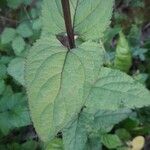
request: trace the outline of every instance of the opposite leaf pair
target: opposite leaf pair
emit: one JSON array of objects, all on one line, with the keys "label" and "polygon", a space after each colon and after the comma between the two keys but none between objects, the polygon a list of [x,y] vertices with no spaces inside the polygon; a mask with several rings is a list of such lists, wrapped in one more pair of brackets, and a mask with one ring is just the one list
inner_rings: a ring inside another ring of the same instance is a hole
[{"label": "opposite leaf pair", "polygon": [[[70,0],[70,8],[72,16],[72,23],[74,28],[74,32],[78,35],[80,39],[88,41],[81,43],[73,49],[69,50],[65,47],[57,40],[56,35],[66,32],[62,13],[61,2],[56,0],[44,0],[43,11],[43,33],[41,39],[37,41],[30,51],[27,59],[25,77],[26,75],[26,85],[29,102],[30,111],[34,126],[41,139],[46,142],[50,141],[59,131],[63,131],[63,136],[64,146],[66,150],[82,150],[88,147],[86,144],[90,135],[94,128],[92,127],[97,120],[97,133],[102,127],[101,117],[103,113],[108,115],[105,116],[106,122],[104,121],[106,126],[111,126],[129,115],[126,115],[116,121],[112,121],[114,118],[110,119],[111,114],[123,111],[122,108],[128,108],[141,107],[150,104],[149,95],[150,97],[149,91],[144,88],[141,84],[137,83],[129,76],[119,71],[103,67],[104,55],[105,52],[102,44],[94,41],[100,38],[102,34],[109,22],[111,15],[113,3],[113,0]],[[87,115],[91,116],[88,122],[84,121]],[[101,115],[94,118],[97,113]],[[83,128],[85,132],[81,132]],[[92,148],[93,150],[97,148]]]}]

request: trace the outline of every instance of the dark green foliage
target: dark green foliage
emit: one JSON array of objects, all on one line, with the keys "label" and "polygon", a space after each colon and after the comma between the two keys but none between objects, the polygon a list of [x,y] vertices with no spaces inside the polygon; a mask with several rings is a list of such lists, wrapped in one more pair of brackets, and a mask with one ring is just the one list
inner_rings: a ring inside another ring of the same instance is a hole
[{"label": "dark green foliage", "polygon": [[0,8],[2,13],[0,16],[0,77],[0,149],[5,150],[28,150],[32,149],[34,150],[40,147],[41,143],[37,141],[37,136],[34,130],[31,125],[32,123],[30,118],[29,111],[26,94],[24,86],[25,86],[24,79],[24,70],[25,58],[28,51],[33,42],[39,37],[40,30],[41,30],[39,18],[41,4],[40,6],[40,0],[33,3],[31,0],[26,0],[22,1],[18,0],[5,0],[0,2]]}]

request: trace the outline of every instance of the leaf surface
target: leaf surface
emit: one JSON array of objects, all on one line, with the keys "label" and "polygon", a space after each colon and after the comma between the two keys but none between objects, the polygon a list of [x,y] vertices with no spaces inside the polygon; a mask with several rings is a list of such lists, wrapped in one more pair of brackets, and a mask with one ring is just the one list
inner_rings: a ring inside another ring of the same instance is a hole
[{"label": "leaf surface", "polygon": [[122,108],[139,108],[144,106],[148,106],[150,103],[150,98],[149,100],[150,93],[142,84],[138,83],[131,77],[126,74],[114,69],[106,68],[104,67],[103,69],[102,67],[99,76],[99,77],[95,82],[95,83],[91,89],[86,105],[89,110],[89,112],[93,113],[97,110],[101,109],[102,110],[116,110]]},{"label": "leaf surface", "polygon": [[63,143],[61,139],[55,138],[49,143],[48,142],[48,146],[47,144],[45,148],[47,150],[64,150],[63,145]]},{"label": "leaf surface", "polygon": [[7,0],[7,4],[10,8],[15,9],[19,7],[21,5],[22,1],[18,0],[12,0],[14,1],[10,0]]},{"label": "leaf surface", "polygon": [[[80,112],[80,117],[69,127],[64,129],[63,132],[63,138],[64,146],[65,150],[69,150],[72,149],[77,150],[90,149],[95,150],[100,149],[100,135],[106,134],[108,132],[112,129],[114,125],[118,123],[122,120],[129,116],[131,113],[131,111],[129,110],[108,111],[102,111],[100,110],[94,114],[90,114],[86,111],[86,107],[81,114]],[[99,139],[99,141],[96,140]]]},{"label": "leaf surface", "polygon": [[101,139],[102,143],[109,149],[115,149],[123,145],[123,144],[117,135],[107,134],[106,134],[102,136]]},{"label": "leaf surface", "polygon": [[17,57],[12,60],[10,62],[7,69],[8,74],[13,77],[16,81],[22,85],[25,85],[24,73],[25,65],[25,59],[23,58]]},{"label": "leaf surface", "polygon": [[[41,138],[45,141],[49,140],[55,136],[58,132],[75,119],[83,106],[85,102],[86,90],[84,90],[84,87],[88,87],[90,83],[94,81],[96,72],[98,73],[102,64],[102,60],[101,58],[104,52],[103,48],[99,46],[100,45],[89,41],[76,48],[69,52],[65,47],[63,47],[60,43],[55,37],[51,36],[40,39],[33,47],[29,53],[27,60],[26,69],[27,93],[28,93],[30,109],[33,122],[35,127]],[[94,71],[93,73],[89,74],[89,71]],[[79,54],[78,51],[82,51]],[[96,54],[94,52],[95,50]],[[98,60],[98,62],[95,61]]]},{"label": "leaf surface", "polygon": [[1,40],[2,44],[8,44],[9,43],[15,38],[16,34],[16,30],[12,28],[5,28],[3,32],[2,31]]},{"label": "leaf surface", "polygon": [[[74,29],[76,34],[78,34],[81,38],[86,40],[91,39],[96,40],[94,39],[98,39],[103,36],[103,33],[109,25],[112,14],[113,4],[114,1],[112,0],[75,0],[76,2],[76,4],[72,11],[74,15],[73,24]],[[74,0],[69,0],[73,3],[75,3]]]},{"label": "leaf surface", "polygon": [[[20,93],[11,94],[10,92],[11,91],[6,91],[2,98],[0,100],[0,121],[1,119],[0,125],[0,129],[2,132],[2,133],[6,135],[11,130],[15,128],[17,128],[29,125],[31,124],[28,108],[27,110],[27,100],[25,96]],[[9,92],[9,94],[7,93]]]},{"label": "leaf surface", "polygon": [[12,47],[14,51],[15,54],[18,55],[25,49],[25,44],[26,44],[24,40],[21,36],[17,36],[13,39],[12,43]]},{"label": "leaf surface", "polygon": [[[70,7],[72,20],[72,24],[74,29],[75,34],[79,35],[79,37],[85,40],[89,40],[90,39],[95,40],[100,38],[103,34],[110,22],[111,17],[112,13],[113,0],[86,0],[70,0]],[[61,33],[65,33],[66,31],[63,16],[61,1],[54,0],[48,1],[50,0],[44,0],[42,17],[43,21],[43,32],[47,34],[47,33],[56,35]]]},{"label": "leaf surface", "polygon": [[33,30],[32,32],[31,28],[28,24],[24,23],[23,23],[19,25],[16,30],[18,34],[20,34],[22,37],[27,38],[33,35]]},{"label": "leaf surface", "polygon": [[83,150],[85,146],[87,139],[87,132],[85,127],[84,118],[85,120],[84,116],[81,115],[69,128],[64,129],[63,134],[63,138],[64,146],[65,150],[71,150],[69,149],[79,150]]},{"label": "leaf surface", "polygon": [[2,94],[5,89],[5,84],[4,80],[0,79],[0,96]]},{"label": "leaf surface", "polygon": [[7,67],[3,64],[0,64],[0,71],[1,69],[0,74],[0,79],[5,79],[7,75],[6,76],[7,71]]}]

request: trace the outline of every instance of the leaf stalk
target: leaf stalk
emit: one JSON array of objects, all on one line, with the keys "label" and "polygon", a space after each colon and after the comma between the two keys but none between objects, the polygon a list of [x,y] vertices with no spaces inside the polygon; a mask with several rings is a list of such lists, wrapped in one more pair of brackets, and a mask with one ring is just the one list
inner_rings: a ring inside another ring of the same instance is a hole
[{"label": "leaf stalk", "polygon": [[70,7],[69,0],[61,0],[63,12],[65,24],[67,35],[68,36],[69,48],[71,49],[75,48],[75,47],[74,32],[72,24],[71,16]]}]

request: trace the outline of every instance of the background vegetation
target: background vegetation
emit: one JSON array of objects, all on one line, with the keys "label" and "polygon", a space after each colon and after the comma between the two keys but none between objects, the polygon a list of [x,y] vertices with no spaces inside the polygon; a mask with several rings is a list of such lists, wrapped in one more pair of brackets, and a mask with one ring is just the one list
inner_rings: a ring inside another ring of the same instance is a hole
[{"label": "background vegetation", "polygon": [[[29,113],[25,88],[24,87],[25,83],[24,78],[24,71],[25,59],[29,49],[35,41],[39,38],[41,30],[40,9],[41,11],[41,0],[0,0],[0,78],[0,149],[3,150],[34,150],[43,148],[43,144],[39,141],[38,137],[33,128]],[[104,35],[103,42],[105,43],[105,47],[109,54],[106,58],[106,66],[108,66],[119,69],[131,75],[139,82],[140,82],[150,89],[150,14],[150,0],[116,0],[111,26],[107,30]],[[108,134],[110,141],[103,140],[104,149],[127,149],[132,145],[134,137],[143,136],[145,139],[145,144],[144,149],[150,150],[150,107],[146,108],[138,109],[132,115],[115,126],[112,131]],[[50,146],[52,150],[56,150],[61,149],[61,140],[55,140]],[[53,148],[57,145],[57,147]]]}]

